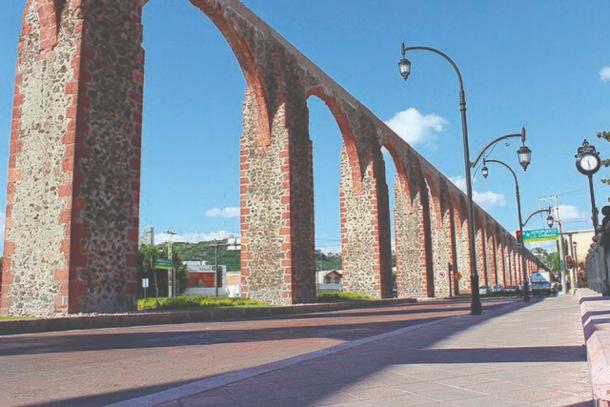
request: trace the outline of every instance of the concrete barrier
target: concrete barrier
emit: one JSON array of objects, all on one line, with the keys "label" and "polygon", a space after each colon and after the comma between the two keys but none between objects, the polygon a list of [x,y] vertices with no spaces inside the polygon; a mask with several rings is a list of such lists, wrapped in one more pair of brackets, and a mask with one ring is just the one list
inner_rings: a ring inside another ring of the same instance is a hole
[{"label": "concrete barrier", "polygon": [[590,289],[577,289],[577,297],[579,302],[584,335],[586,342],[587,355],[591,377],[593,395],[597,405],[606,407],[610,406],[610,297],[605,297],[598,293]]},{"label": "concrete barrier", "polygon": [[402,298],[400,299],[390,299],[313,304],[303,304],[284,306],[254,307],[241,308],[233,307],[218,307],[195,311],[133,312],[135,313],[80,315],[50,318],[44,319],[14,320],[0,321],[0,335],[54,331],[149,325],[172,324],[212,321],[248,319],[261,318],[295,314],[321,312],[357,308],[414,303],[418,300],[411,298]]}]

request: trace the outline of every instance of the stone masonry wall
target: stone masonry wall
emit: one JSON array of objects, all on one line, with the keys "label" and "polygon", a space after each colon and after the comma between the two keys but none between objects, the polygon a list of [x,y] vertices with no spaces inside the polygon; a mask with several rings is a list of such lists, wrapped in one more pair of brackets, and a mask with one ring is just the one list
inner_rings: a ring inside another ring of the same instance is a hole
[{"label": "stone masonry wall", "polygon": [[[355,189],[352,167],[347,152],[344,146],[341,157],[341,172],[340,195],[342,250],[343,278],[344,288],[348,291],[365,294],[375,298],[391,296],[391,291],[389,273],[391,273],[388,260],[388,253],[381,253],[380,230],[379,203],[385,200],[377,194],[384,194],[380,190],[385,184],[385,180],[378,180],[378,169],[373,161],[366,168],[361,184],[361,190]],[[382,219],[389,227],[389,218],[386,214]],[[383,261],[382,256],[387,257]]]},{"label": "stone masonry wall", "polygon": [[460,293],[469,292],[470,290],[470,261],[469,252],[470,252],[468,236],[468,221],[465,219],[457,234],[457,246],[458,270],[462,277],[459,281],[459,287]]},{"label": "stone masonry wall", "polygon": [[137,290],[136,277],[138,262],[139,208],[144,53],[142,46],[141,8],[137,2],[121,2],[86,0],[82,5],[84,12],[84,39],[81,57],[79,99],[75,148],[71,249],[70,253],[72,270],[70,276],[71,312],[118,311],[133,309]]},{"label": "stone masonry wall", "polygon": [[447,297],[450,293],[449,286],[448,265],[451,261],[450,244],[450,237],[448,233],[450,226],[448,211],[440,214],[441,204],[438,197],[434,197],[434,194],[429,194],[429,204],[432,246],[433,271],[434,275],[434,297]]},{"label": "stone masonry wall", "polygon": [[19,43],[9,165],[2,290],[2,312],[17,315],[36,315],[45,316],[68,310],[68,248],[64,244],[70,228],[62,218],[66,212],[69,216],[72,201],[66,190],[72,183],[73,140],[76,98],[74,84],[78,79],[78,56],[80,47],[82,19],[78,10],[67,6],[63,11],[63,22],[53,47],[50,39],[43,36],[51,22],[56,20],[55,9],[44,9],[40,12],[36,1],[28,0],[24,11],[22,32]]},{"label": "stone masonry wall", "polygon": [[492,230],[486,228],[486,242],[485,240],[486,248],[486,258],[488,281],[488,285],[494,285],[498,284],[497,279],[496,248],[494,234]]},{"label": "stone masonry wall", "polygon": [[396,267],[397,293],[398,297],[411,297],[422,298],[427,296],[426,231],[424,223],[424,212],[421,200],[421,194],[416,191],[415,196],[411,197],[406,185],[407,181],[402,179],[397,172],[395,182],[395,215]]}]

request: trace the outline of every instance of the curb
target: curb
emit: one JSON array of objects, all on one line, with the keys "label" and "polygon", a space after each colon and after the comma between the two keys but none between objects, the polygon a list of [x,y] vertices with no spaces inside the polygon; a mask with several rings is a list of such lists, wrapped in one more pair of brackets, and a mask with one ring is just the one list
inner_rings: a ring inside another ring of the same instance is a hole
[{"label": "curb", "polygon": [[592,387],[593,396],[596,402],[596,406],[610,406],[610,298],[604,296],[590,289],[578,289],[576,295],[579,304],[583,331],[586,347]]},{"label": "curb", "polygon": [[403,298],[401,299],[388,299],[329,303],[290,305],[286,306],[237,308],[229,307],[219,307],[196,311],[174,311],[125,314],[106,314],[24,320],[9,320],[0,322],[0,335],[8,335],[30,333],[120,327],[187,323],[262,318],[295,314],[322,312],[359,308],[417,303],[415,298]]}]

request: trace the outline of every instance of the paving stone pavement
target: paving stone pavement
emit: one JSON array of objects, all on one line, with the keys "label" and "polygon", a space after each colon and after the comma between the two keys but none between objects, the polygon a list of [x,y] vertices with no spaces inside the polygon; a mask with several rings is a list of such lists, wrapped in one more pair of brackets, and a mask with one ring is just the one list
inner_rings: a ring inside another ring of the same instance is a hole
[{"label": "paving stone pavement", "polygon": [[535,302],[526,307],[510,305],[501,310],[488,312],[481,316],[465,316],[447,319],[398,335],[387,337],[352,348],[270,372],[163,404],[164,407],[219,406],[342,406],[487,406],[592,406],[590,384],[582,331],[576,299],[568,295]]}]

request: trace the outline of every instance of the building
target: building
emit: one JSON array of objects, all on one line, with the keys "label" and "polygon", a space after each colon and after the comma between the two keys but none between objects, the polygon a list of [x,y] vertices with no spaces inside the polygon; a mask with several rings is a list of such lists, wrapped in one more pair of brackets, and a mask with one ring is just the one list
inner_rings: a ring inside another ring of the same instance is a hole
[{"label": "building", "polygon": [[321,270],[316,272],[316,287],[318,293],[325,291],[342,291],[343,287],[342,282],[342,271],[338,270]]},{"label": "building", "polygon": [[154,226],[148,226],[143,229],[143,232],[140,238],[140,245],[144,244],[149,245],[154,245]]},{"label": "building", "polygon": [[[208,264],[204,261],[182,261],[186,267],[187,281],[187,286],[184,294],[189,295],[214,296],[216,295],[215,283],[216,275],[214,271],[214,266]],[[221,273],[221,280],[218,287],[218,296],[235,296],[235,289],[230,289],[227,278],[227,265],[218,265]],[[236,293],[239,294],[239,288]]]}]

